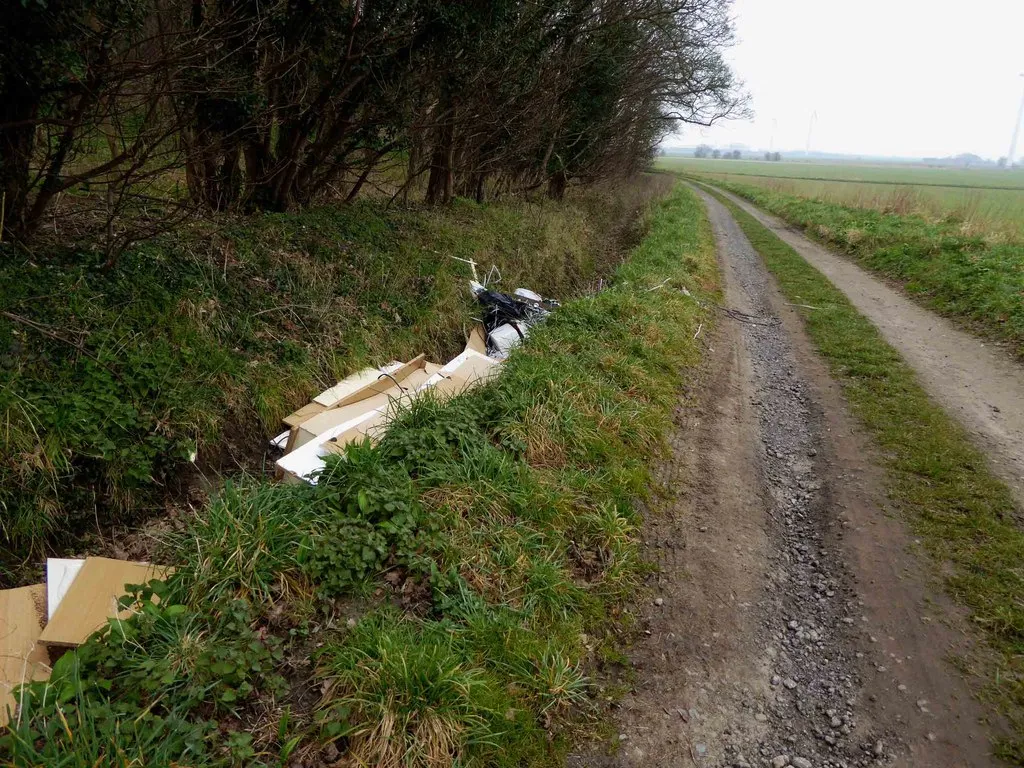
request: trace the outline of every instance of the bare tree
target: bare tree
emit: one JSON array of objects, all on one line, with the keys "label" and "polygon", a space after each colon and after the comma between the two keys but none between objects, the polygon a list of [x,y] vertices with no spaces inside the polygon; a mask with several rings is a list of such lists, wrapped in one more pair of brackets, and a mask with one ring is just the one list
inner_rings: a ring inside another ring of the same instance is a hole
[{"label": "bare tree", "polygon": [[[57,199],[64,198],[64,227],[80,227],[85,235],[101,234],[109,256],[135,237],[146,236],[162,219],[173,218],[187,198],[169,181],[168,172],[183,166],[179,124],[174,118],[174,84],[180,81],[178,73],[197,67],[207,40],[183,34],[173,23],[174,9],[123,0],[90,3],[83,0],[57,0],[47,3],[10,3],[0,21],[0,34],[11,44],[0,52],[0,170],[3,228],[0,235],[26,241],[39,230]],[[139,229],[133,233],[124,229],[124,212],[134,208]]]},{"label": "bare tree", "polygon": [[293,0],[25,0],[1,18],[0,29],[17,43],[0,54],[0,170],[6,233],[27,241],[62,194],[73,208],[88,209],[110,243],[126,241],[127,230],[115,236],[125,210],[150,223],[188,204],[211,210],[288,210],[326,196],[352,201],[385,163],[406,167],[402,196],[424,175],[426,201],[443,204],[458,195],[484,199],[488,190],[522,192],[546,186],[549,196],[560,199],[569,186],[645,169],[661,140],[683,123],[705,125],[745,111],[744,101],[721,53],[732,39],[727,0],[503,0],[442,3],[429,0],[345,0],[331,4]]}]

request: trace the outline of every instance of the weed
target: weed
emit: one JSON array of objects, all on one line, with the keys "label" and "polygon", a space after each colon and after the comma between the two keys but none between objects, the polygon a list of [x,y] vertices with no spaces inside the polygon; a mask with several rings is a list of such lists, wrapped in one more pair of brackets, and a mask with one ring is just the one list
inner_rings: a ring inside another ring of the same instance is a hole
[{"label": "weed", "polygon": [[239,598],[263,602],[299,586],[294,578],[298,573],[312,533],[324,529],[328,522],[328,512],[316,503],[317,491],[305,485],[283,485],[278,487],[255,483],[240,485],[229,482],[217,497],[191,521],[186,531],[169,535],[165,543],[165,552],[170,561],[180,563],[172,580],[190,604]]},{"label": "weed", "polygon": [[[716,290],[713,241],[696,196],[682,187],[658,207],[646,237],[606,291],[567,302],[508,359],[498,379],[447,402],[426,399],[399,413],[380,442],[349,445],[344,456],[330,460],[316,487],[248,483],[229,486],[167,542],[166,559],[182,564],[161,590],[162,600],[125,624],[134,639],[122,643],[113,628],[66,657],[80,673],[75,712],[102,711],[104,719],[72,749],[95,760],[115,749],[142,764],[248,765],[287,754],[311,755],[318,749],[357,765],[404,766],[561,766],[581,712],[593,709],[585,670],[596,662],[585,636],[605,636],[624,619],[617,606],[640,581],[635,500],[650,493],[650,463],[660,455],[682,377],[700,356],[694,329],[710,320],[703,297]],[[40,733],[55,739],[53,750],[72,747],[56,735],[63,710],[51,699],[33,699],[18,730],[35,745]],[[126,726],[150,721],[183,730],[159,746]],[[296,716],[269,733],[265,713],[295,706]],[[16,767],[47,763],[33,750],[13,752]]]},{"label": "weed", "polygon": [[343,644],[326,647],[320,655],[320,672],[327,684],[327,695],[320,715],[327,737],[346,739],[349,753],[358,763],[391,767],[410,766],[433,768],[464,761],[466,753],[494,749],[505,726],[501,725],[510,701],[494,692],[499,689],[480,668],[467,667],[451,636],[439,628],[424,628],[406,620],[386,614],[361,622]]}]

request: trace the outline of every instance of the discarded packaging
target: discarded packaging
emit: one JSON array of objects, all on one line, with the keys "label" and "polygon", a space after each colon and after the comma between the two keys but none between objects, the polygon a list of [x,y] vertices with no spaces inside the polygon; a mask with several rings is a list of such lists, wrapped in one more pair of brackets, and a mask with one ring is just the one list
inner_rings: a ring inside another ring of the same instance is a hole
[{"label": "discarded packaging", "polygon": [[80,645],[93,633],[104,626],[109,618],[126,618],[133,611],[126,609],[119,609],[117,600],[125,594],[125,584],[145,584],[154,579],[165,579],[171,569],[144,563],[138,563],[95,557],[86,559],[55,608],[39,638],[39,642],[45,645],[69,647]]},{"label": "discarded packaging", "polygon": [[63,599],[85,562],[83,559],[48,558],[46,567],[47,620],[51,619],[57,607]]},{"label": "discarded packaging", "polygon": [[436,395],[444,397],[451,396],[485,380],[495,372],[498,362],[467,347],[463,352],[443,367],[421,361],[422,367],[410,370],[396,383],[390,375],[382,381],[393,384],[354,402],[347,402],[326,410],[297,426],[293,449],[275,462],[285,479],[305,481],[316,484],[316,474],[324,469],[326,455],[342,451],[351,442],[364,439],[376,440],[383,432],[399,407],[412,401],[426,390],[435,390]]},{"label": "discarded packaging", "polygon": [[523,342],[530,328],[545,320],[558,303],[527,289],[519,288],[511,295],[494,291],[474,280],[470,282],[471,290],[483,309],[482,324],[471,328],[464,351],[443,366],[426,360],[423,354],[407,362],[393,362],[379,369],[368,368],[351,375],[313,398],[311,402],[283,419],[287,429],[271,441],[271,446],[284,454],[276,462],[278,476],[287,481],[304,481],[315,484],[328,456],[334,453],[344,453],[347,444],[366,439],[376,441],[384,434],[397,411],[428,391],[438,398],[451,397],[479,384],[495,374],[512,349]]},{"label": "discarded packaging", "polygon": [[49,658],[46,650],[38,641],[46,620],[46,586],[38,584],[31,586],[0,591],[0,728],[7,724],[10,712],[14,711],[18,703],[13,690],[25,682],[48,679],[50,673]]},{"label": "discarded packaging", "polygon": [[91,557],[84,559],[48,559],[46,569],[48,583],[0,591],[0,727],[4,727],[19,704],[14,690],[24,683],[48,679],[51,671],[49,648],[70,648],[80,645],[111,618],[126,618],[133,611],[120,608],[118,602],[125,592],[125,584],[144,584],[153,579],[165,579],[172,569],[147,564]]},{"label": "discarded packaging", "polygon": [[510,295],[491,290],[479,283],[471,281],[471,290],[484,310],[482,318],[487,339],[487,354],[501,360],[505,359],[512,350],[524,341],[531,327],[544,321],[559,303],[545,299],[538,294],[527,289],[520,288]]}]

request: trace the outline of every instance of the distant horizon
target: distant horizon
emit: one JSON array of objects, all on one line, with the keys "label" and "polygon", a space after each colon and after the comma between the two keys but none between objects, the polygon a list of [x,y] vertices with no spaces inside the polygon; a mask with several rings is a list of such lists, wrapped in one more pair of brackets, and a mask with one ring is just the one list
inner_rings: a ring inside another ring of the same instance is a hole
[{"label": "distant horizon", "polygon": [[[968,8],[922,0],[863,0],[856,4],[821,3],[816,0],[733,0],[736,42],[725,55],[738,79],[745,82],[754,116],[748,120],[723,120],[710,127],[688,125],[662,143],[666,149],[707,143],[721,147],[738,143],[782,152],[784,146],[834,154],[880,157],[949,157],[968,152],[993,161],[1008,156],[1015,123],[1024,90],[1024,56],[1019,39],[1024,26],[1024,3],[1008,3],[1004,0],[977,0]],[[1024,129],[1013,160],[1024,159]]]},{"label": "distant horizon", "polygon": [[[746,145],[739,142],[733,142],[729,144],[717,144],[706,140],[690,144],[668,146],[664,144],[658,148],[668,156],[690,156],[698,146],[707,145],[714,150],[725,151],[738,150],[753,156],[743,159],[762,159],[763,154],[769,152],[778,152],[783,159],[798,157],[810,159],[859,159],[897,162],[904,161],[923,162],[931,160],[954,160],[961,157],[970,156],[978,158],[981,162],[995,166],[999,158],[987,157],[976,152],[966,151],[941,155],[905,154],[882,154],[870,152],[841,152],[825,150],[786,149],[782,148],[774,149]],[[1016,165],[1021,166],[1024,162],[1024,157],[1018,154]]]}]

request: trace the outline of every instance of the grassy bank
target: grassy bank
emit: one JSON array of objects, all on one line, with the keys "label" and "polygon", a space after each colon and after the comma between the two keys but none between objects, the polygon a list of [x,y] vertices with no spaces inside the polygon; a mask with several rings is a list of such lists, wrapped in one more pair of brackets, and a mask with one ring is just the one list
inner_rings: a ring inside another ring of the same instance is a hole
[{"label": "grassy bank", "polygon": [[1024,560],[1024,536],[1010,491],[987,469],[984,457],[972,446],[966,432],[928,398],[909,367],[872,326],[829,281],[765,227],[726,198],[716,195],[731,211],[776,278],[784,294],[799,308],[809,304],[819,310],[799,309],[808,332],[840,384],[853,412],[861,420],[885,457],[889,496],[938,561],[949,566],[948,588],[951,595],[970,610],[974,625],[999,656],[998,666],[976,671],[985,682],[985,693],[1010,719],[1014,735],[997,746],[1001,756],[1017,764],[1024,764],[1024,607],[1019,600],[1024,586],[1019,564]]},{"label": "grassy bank", "polygon": [[603,292],[569,301],[511,357],[497,381],[443,404],[423,399],[402,415],[376,447],[354,446],[328,469],[317,487],[249,483],[229,487],[164,547],[163,559],[179,568],[158,590],[162,600],[60,659],[49,683],[32,684],[20,721],[0,739],[1,751],[12,765],[280,766],[292,761],[402,766],[560,765],[594,692],[583,671],[600,660],[622,598],[636,591],[640,575],[635,499],[650,493],[649,466],[663,448],[682,378],[700,357],[694,330],[711,319],[693,296],[709,297],[717,291],[713,241],[698,199],[681,187],[652,214],[649,233]]},{"label": "grassy bank", "polygon": [[365,364],[424,352],[443,361],[463,346],[463,326],[474,314],[466,293],[467,266],[448,256],[476,259],[485,273],[492,263],[500,268],[506,286],[527,285],[555,297],[569,297],[613,270],[639,214],[652,196],[665,192],[664,178],[649,177],[609,192],[585,192],[563,203],[513,201],[482,205],[461,201],[447,209],[389,209],[378,203],[202,223],[134,247],[109,271],[100,270],[101,254],[0,252],[0,581],[17,581],[19,563],[65,542],[59,537],[81,531],[134,520],[165,505],[189,480],[190,458],[198,452],[197,468],[206,474],[243,469],[258,471],[266,438],[278,430],[281,417],[333,382]]},{"label": "grassy bank", "polygon": [[923,305],[961,322],[964,326],[987,337],[1007,343],[1015,355],[1024,359],[1024,242],[999,233],[979,234],[964,226],[964,217],[952,212],[940,218],[866,208],[850,207],[744,184],[724,183],[720,185],[802,229],[807,235],[833,249],[851,256],[863,267],[900,283],[908,295]]}]

